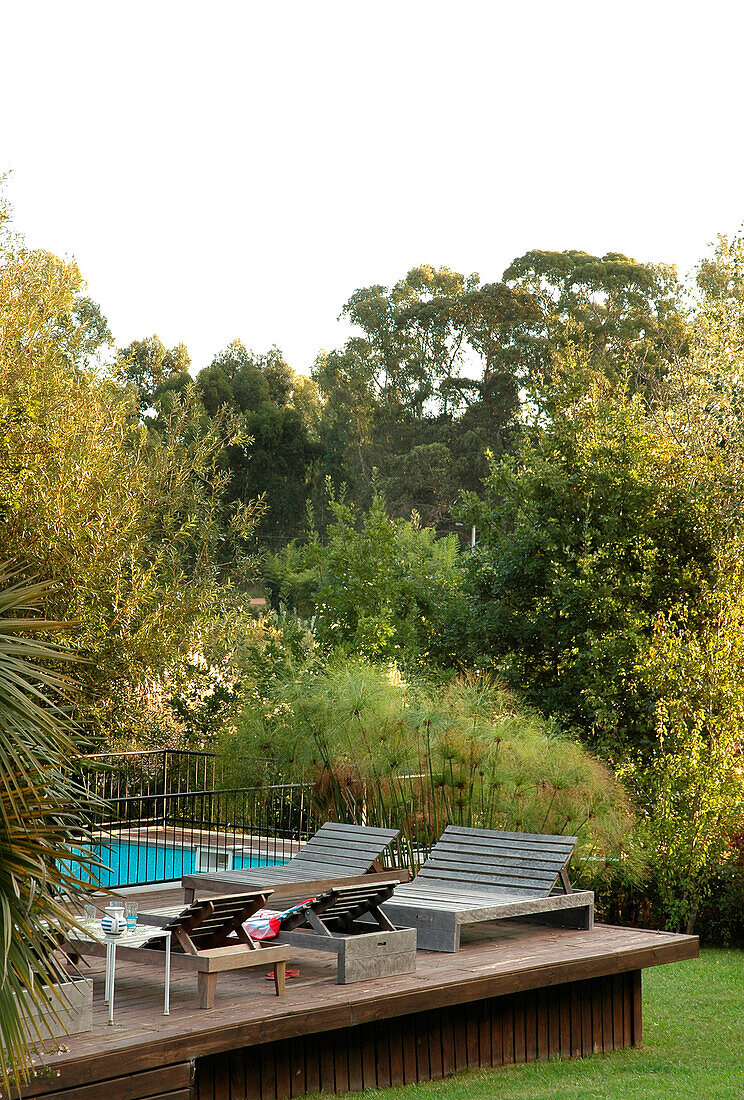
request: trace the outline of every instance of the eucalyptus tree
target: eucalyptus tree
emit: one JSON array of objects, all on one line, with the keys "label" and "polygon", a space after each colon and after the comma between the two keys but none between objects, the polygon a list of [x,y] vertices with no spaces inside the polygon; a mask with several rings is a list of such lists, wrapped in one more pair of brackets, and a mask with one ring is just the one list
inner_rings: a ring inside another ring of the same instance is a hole
[{"label": "eucalyptus tree", "polygon": [[306,501],[312,493],[319,451],[316,436],[319,411],[314,382],[296,375],[277,347],[264,354],[254,354],[239,341],[233,341],[197,376],[197,388],[208,415],[214,423],[228,412],[242,428],[242,439],[226,446],[224,456],[228,478],[225,495],[225,506],[244,505],[260,495],[265,501],[265,511],[258,537],[268,534],[301,533],[304,523]]},{"label": "eucalyptus tree", "polygon": [[115,371],[125,385],[132,388],[141,414],[152,413],[155,400],[165,392],[184,388],[190,380],[190,358],[186,346],[180,344],[171,349],[166,348],[157,335],[140,340],[136,340],[117,352]]},{"label": "eucalyptus tree", "polygon": [[503,280],[510,288],[530,292],[542,315],[529,338],[531,350],[527,383],[538,399],[545,389],[550,390],[552,369],[565,362],[564,353],[572,348],[588,355],[590,362],[613,382],[629,376],[635,389],[653,393],[657,381],[663,378],[670,363],[687,354],[689,337],[688,317],[684,291],[673,265],[640,262],[615,251],[599,257],[575,249],[561,252],[532,250],[514,260],[503,273]]}]

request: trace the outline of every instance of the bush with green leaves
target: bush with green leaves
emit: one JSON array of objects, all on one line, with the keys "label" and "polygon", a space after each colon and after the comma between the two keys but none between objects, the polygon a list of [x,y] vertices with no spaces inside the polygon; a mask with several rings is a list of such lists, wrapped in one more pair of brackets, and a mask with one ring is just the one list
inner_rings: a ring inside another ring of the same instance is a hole
[{"label": "bush with green leaves", "polygon": [[453,535],[438,539],[433,528],[421,527],[415,519],[407,521],[389,517],[383,499],[377,494],[367,512],[360,514],[355,507],[331,493],[329,507],[334,519],[328,526],[325,545],[315,538],[304,548],[294,544],[270,560],[266,573],[273,601],[299,613],[313,616],[313,630],[324,651],[349,652],[374,659],[426,660],[436,653],[449,605],[457,598],[461,577],[459,540]]},{"label": "bush with green leaves", "polygon": [[702,472],[683,456],[679,443],[661,435],[637,396],[626,400],[588,378],[589,389],[578,402],[560,411],[523,446],[519,460],[493,463],[483,500],[470,497],[466,514],[478,527],[478,547],[466,560],[465,598],[450,629],[450,651],[474,663],[494,667],[544,713],[553,715],[614,755],[628,745],[651,747],[654,741],[653,686],[638,671],[648,647],[655,617],[683,599],[692,605],[705,586],[716,579],[721,522],[710,502],[716,486],[711,470]]},{"label": "bush with green leaves", "polygon": [[[658,694],[655,710],[657,742],[651,755],[626,763],[620,773],[633,790],[639,811],[640,837],[647,850],[649,879],[658,912],[667,928],[693,931],[699,913],[712,899],[713,888],[726,868],[733,869],[741,858],[740,838],[744,827],[744,611],[740,574],[734,575],[730,599],[708,595],[706,624],[693,631],[689,627],[689,615],[685,607],[659,620],[645,660],[645,669]],[[699,620],[700,607],[694,613]]]}]

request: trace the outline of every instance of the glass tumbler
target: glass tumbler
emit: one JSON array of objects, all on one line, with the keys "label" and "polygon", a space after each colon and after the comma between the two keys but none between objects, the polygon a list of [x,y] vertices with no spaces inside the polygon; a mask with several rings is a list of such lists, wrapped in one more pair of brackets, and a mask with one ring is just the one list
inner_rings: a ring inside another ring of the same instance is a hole
[{"label": "glass tumbler", "polygon": [[136,930],[138,917],[138,901],[127,901],[125,905],[126,920],[128,932],[133,932]]}]

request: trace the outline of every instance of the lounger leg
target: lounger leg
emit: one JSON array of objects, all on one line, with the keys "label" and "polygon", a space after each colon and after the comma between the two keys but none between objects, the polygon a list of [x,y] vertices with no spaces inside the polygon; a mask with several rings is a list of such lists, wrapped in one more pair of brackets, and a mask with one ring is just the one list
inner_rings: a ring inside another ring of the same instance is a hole
[{"label": "lounger leg", "polygon": [[286,960],[281,960],[276,963],[274,969],[274,978],[275,988],[277,996],[283,995],[285,991],[286,967]]},{"label": "lounger leg", "polygon": [[459,951],[460,946],[461,924],[455,923],[446,927],[433,927],[429,925],[416,925],[411,920],[411,925],[417,927],[417,947],[422,950],[455,953]]},{"label": "lounger leg", "polygon": [[594,908],[591,902],[590,905],[528,916],[522,919],[530,922],[564,928],[590,930],[594,927]]},{"label": "lounger leg", "polygon": [[218,975],[199,971],[198,976],[198,985],[199,1003],[201,1009],[209,1009],[213,1007],[215,996]]},{"label": "lounger leg", "polygon": [[194,900],[195,894],[195,890],[192,888],[184,888],[184,900],[185,904],[191,904]]}]

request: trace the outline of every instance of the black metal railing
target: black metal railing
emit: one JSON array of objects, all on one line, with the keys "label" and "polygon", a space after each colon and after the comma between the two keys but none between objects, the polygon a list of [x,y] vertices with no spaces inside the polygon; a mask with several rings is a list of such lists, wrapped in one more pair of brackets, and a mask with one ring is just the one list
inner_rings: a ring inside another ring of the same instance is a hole
[{"label": "black metal railing", "polygon": [[282,781],[272,761],[261,761],[264,780],[251,787],[235,787],[228,783],[235,762],[211,753],[163,749],[140,752],[97,753],[87,759],[83,779],[90,792],[98,797],[100,809],[89,822],[88,834],[80,843],[102,861],[96,876],[101,887],[141,885],[181,880],[182,875],[198,871],[229,869],[285,862],[318,826],[308,785]]}]

